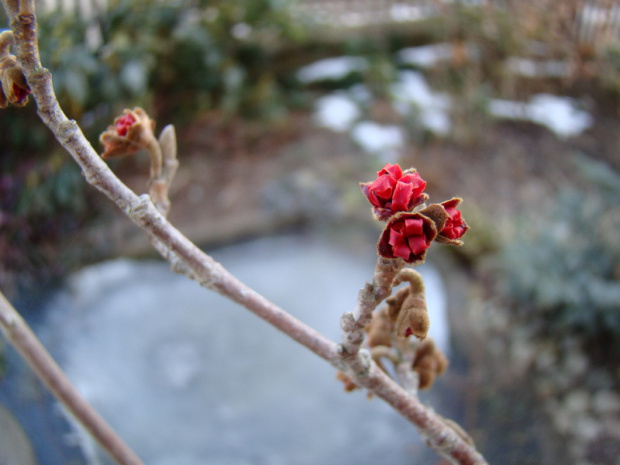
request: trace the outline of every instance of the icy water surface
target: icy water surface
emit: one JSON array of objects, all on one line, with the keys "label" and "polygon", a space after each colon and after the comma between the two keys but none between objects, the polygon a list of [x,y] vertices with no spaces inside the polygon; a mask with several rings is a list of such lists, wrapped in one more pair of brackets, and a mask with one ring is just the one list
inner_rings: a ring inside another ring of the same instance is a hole
[{"label": "icy water surface", "polygon": [[[157,261],[143,262],[120,259],[85,269],[76,275],[46,310],[48,319],[42,335],[78,388],[149,465],[223,465],[268,464],[273,465],[366,464],[387,463],[394,465],[426,462],[421,458],[429,454],[414,428],[380,400],[368,400],[362,391],[345,395],[332,367],[246,310],[172,272],[166,264]],[[376,257],[372,248],[361,254],[349,249],[308,238],[291,237],[260,240],[216,251],[215,258],[246,283],[332,339],[340,340],[339,318],[343,311],[352,310],[359,288],[371,277]],[[433,333],[445,349],[448,338],[441,279],[432,267],[420,268],[426,278]],[[84,450],[94,465],[98,453],[84,440]]]}]

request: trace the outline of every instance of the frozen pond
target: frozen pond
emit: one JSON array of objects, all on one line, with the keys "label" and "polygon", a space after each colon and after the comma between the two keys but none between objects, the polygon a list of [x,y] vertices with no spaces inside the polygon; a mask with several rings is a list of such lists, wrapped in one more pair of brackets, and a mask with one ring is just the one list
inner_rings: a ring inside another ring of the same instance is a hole
[{"label": "frozen pond", "polygon": [[[133,261],[120,259],[85,269],[71,279],[69,285],[54,298],[46,311],[49,318],[41,335],[77,387],[149,465],[326,464],[429,463],[434,454],[426,449],[414,428],[380,400],[368,400],[362,391],[345,394],[331,366],[242,308],[184,278],[172,273],[166,263]],[[216,251],[214,257],[249,285],[329,337],[339,341],[339,315],[353,308],[359,288],[372,276],[375,260],[373,247],[357,253],[353,248],[312,238],[295,236],[260,240]],[[447,346],[448,336],[441,280],[434,268],[425,265],[419,269],[426,277],[432,330],[441,345]],[[84,447],[91,464],[101,463],[86,441]]]}]

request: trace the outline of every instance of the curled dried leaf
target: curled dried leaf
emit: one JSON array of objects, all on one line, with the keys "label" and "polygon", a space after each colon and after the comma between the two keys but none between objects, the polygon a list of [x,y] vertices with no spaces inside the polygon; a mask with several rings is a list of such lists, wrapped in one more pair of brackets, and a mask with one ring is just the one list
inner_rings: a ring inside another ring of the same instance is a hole
[{"label": "curled dried leaf", "polygon": [[425,289],[422,276],[416,271],[412,269],[403,269],[396,277],[393,283],[395,286],[403,282],[409,282],[409,286],[398,290],[395,295],[385,301],[388,305],[387,314],[394,323],[397,336],[402,338],[414,335],[420,339],[425,339],[428,333],[430,326],[425,296]]},{"label": "curled dried leaf", "polygon": [[419,385],[420,389],[426,389],[431,387],[437,377],[444,373],[449,363],[447,358],[435,344],[432,339],[427,339],[420,344],[417,350],[414,358],[412,368],[419,374]]},{"label": "curled dried leaf", "polygon": [[365,329],[368,334],[367,339],[367,343],[370,348],[381,346],[391,347],[392,343],[392,336],[394,329],[394,325],[384,308],[376,313]]}]

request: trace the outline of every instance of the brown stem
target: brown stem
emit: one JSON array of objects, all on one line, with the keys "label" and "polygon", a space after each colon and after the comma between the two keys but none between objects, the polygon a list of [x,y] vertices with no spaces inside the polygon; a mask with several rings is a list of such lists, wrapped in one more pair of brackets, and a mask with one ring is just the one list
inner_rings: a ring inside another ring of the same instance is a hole
[{"label": "brown stem", "polygon": [[365,287],[359,292],[357,304],[353,312],[344,313],[341,319],[341,326],[343,334],[343,351],[350,355],[355,355],[360,349],[365,337],[364,329],[372,319],[372,314],[382,300],[389,296],[392,290],[392,282],[394,278],[398,273],[406,264],[404,260],[400,259],[389,259],[382,257],[378,257],[372,283],[366,283]]},{"label": "brown stem", "polygon": [[0,292],[0,327],[5,336],[54,395],[90,433],[119,465],[144,465],[140,459],[124,442],[97,412],[87,403],[46,350],[27,324]]},{"label": "brown stem", "polygon": [[[470,444],[466,441],[452,428],[447,425],[444,419],[437,414],[431,409],[426,407],[415,397],[411,396],[373,362],[368,376],[362,379],[357,379],[357,383],[365,387],[384,400],[409,421],[418,427],[420,434],[426,438],[428,445],[453,463],[463,465],[488,465],[480,453]],[[416,399],[413,403],[411,399]]]}]

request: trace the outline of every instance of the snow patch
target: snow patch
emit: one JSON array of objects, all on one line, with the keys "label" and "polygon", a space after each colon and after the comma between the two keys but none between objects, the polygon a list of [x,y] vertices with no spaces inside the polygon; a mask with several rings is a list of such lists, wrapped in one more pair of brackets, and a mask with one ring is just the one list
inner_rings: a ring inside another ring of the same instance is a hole
[{"label": "snow patch", "polygon": [[594,124],[590,114],[577,108],[577,102],[569,97],[560,97],[548,94],[537,94],[531,98],[528,103],[508,100],[495,99],[490,102],[489,110],[492,115],[503,118],[522,120],[528,120],[545,126],[561,138],[566,138],[580,134]]},{"label": "snow patch", "polygon": [[349,97],[343,93],[337,93],[321,97],[316,101],[314,119],[316,124],[320,127],[325,127],[337,132],[343,132],[348,130],[356,119],[360,117],[360,110],[354,101]]},{"label": "snow patch", "polygon": [[368,66],[367,60],[361,57],[343,56],[323,59],[301,68],[297,71],[297,78],[303,83],[308,83],[326,80],[336,80],[341,79],[354,72],[365,70]]},{"label": "snow patch", "polygon": [[422,73],[413,71],[404,71],[399,74],[399,78],[392,88],[392,93],[395,109],[403,114],[409,114],[413,112],[417,115],[422,125],[426,128],[438,134],[444,134],[448,133],[451,127],[449,112],[451,102],[449,96],[444,93],[436,92],[431,89]]},{"label": "snow patch", "polygon": [[397,158],[400,150],[405,146],[405,136],[404,131],[401,127],[393,125],[382,125],[368,121],[364,121],[355,125],[351,132],[351,136],[355,142],[359,144],[366,152],[379,154],[387,160],[393,160]]}]

